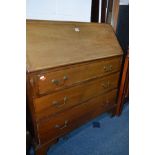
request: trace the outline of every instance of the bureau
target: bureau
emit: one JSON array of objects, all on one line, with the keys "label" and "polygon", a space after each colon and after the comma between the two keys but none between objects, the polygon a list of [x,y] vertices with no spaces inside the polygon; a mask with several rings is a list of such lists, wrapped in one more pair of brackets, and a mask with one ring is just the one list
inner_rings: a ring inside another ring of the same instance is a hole
[{"label": "bureau", "polygon": [[71,22],[63,22],[31,20],[26,20],[26,34],[27,74],[27,103],[30,111],[32,122],[34,142],[37,155],[45,155],[48,147],[57,141],[61,137],[80,126],[101,114],[108,111],[115,110],[117,105],[116,106],[117,93],[119,82],[120,71],[122,62],[122,50],[119,44],[111,26],[106,24]]}]

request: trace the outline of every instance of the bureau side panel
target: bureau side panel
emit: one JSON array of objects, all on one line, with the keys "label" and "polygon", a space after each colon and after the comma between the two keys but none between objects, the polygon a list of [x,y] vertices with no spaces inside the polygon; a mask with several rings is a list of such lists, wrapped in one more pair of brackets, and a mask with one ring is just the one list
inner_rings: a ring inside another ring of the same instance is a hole
[{"label": "bureau side panel", "polygon": [[34,112],[33,96],[33,91],[34,93],[33,88],[34,90],[33,85],[33,79],[27,72],[26,77],[26,97],[27,97],[26,101],[27,99],[26,103],[28,108],[30,112],[30,118],[32,122],[33,133],[32,133],[34,138],[37,143],[39,143],[38,135],[37,130],[36,122]]}]

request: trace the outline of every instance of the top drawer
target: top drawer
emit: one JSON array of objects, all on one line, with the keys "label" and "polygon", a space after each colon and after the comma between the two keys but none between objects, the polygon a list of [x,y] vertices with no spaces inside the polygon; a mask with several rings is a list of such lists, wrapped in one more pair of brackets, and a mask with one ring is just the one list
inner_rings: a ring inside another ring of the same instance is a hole
[{"label": "top drawer", "polygon": [[101,60],[85,64],[77,65],[73,65],[73,66],[61,68],[60,70],[54,70],[47,72],[38,74],[37,77],[37,82],[36,80],[38,90],[37,94],[42,95],[47,94],[54,91],[59,90],[66,87],[82,82],[86,80],[91,79],[105,75],[115,72],[120,70],[121,63],[122,61],[122,57],[114,57],[116,58],[112,58],[106,59],[101,61]]}]

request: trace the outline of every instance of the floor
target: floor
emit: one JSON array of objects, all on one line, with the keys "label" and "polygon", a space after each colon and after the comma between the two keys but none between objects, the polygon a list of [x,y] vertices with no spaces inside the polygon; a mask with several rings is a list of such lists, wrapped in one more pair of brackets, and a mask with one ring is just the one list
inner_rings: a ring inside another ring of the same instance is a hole
[{"label": "floor", "polygon": [[[121,116],[111,118],[108,114],[104,114],[95,119],[78,129],[74,131],[65,137],[61,139],[60,140],[60,141],[49,149],[47,155],[128,155],[129,153],[129,105],[130,104],[126,103],[123,109]],[[31,154],[33,155],[33,151],[31,149]]]}]

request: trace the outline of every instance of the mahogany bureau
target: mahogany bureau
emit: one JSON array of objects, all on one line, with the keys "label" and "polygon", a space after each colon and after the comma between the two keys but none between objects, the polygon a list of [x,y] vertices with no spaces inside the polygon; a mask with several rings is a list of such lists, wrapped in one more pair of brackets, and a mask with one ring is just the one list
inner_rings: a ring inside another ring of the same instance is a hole
[{"label": "mahogany bureau", "polygon": [[27,38],[26,37],[27,69],[27,88],[28,104],[30,111],[33,124],[34,134],[34,141],[36,145],[36,155],[44,155],[51,144],[56,142],[58,138],[64,135],[83,124],[101,114],[108,111],[116,109],[116,102],[119,78],[122,60],[122,50],[118,42],[111,26],[107,24],[88,23],[68,22],[63,22],[27,20],[26,32]]}]

